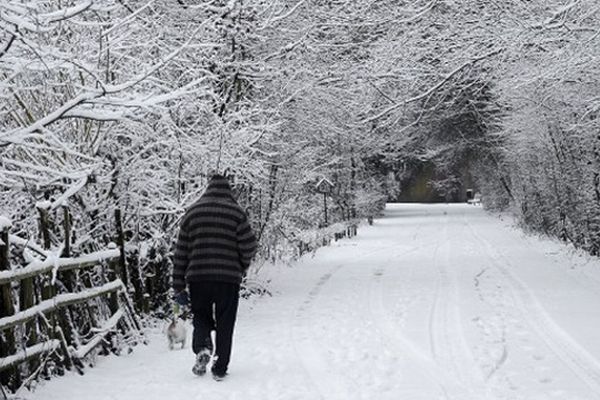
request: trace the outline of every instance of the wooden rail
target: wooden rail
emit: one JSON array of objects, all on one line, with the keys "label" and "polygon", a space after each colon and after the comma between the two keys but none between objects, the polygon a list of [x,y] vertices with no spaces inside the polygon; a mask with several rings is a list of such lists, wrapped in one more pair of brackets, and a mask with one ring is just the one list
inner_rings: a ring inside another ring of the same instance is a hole
[{"label": "wooden rail", "polygon": [[29,264],[25,267],[14,270],[4,271],[0,271],[0,285],[12,282],[19,281],[46,273],[62,272],[80,269],[95,266],[104,261],[116,261],[120,256],[120,252],[117,248],[88,254],[84,256],[73,258],[48,258],[42,261],[35,261]]},{"label": "wooden rail", "polygon": [[2,371],[39,356],[42,354],[57,350],[61,345],[60,341],[56,339],[52,339],[32,346],[18,352],[13,355],[4,358],[0,358],[0,371]]},{"label": "wooden rail", "polygon": [[0,318],[0,331],[2,331],[28,321],[36,317],[41,314],[46,314],[66,306],[81,303],[96,297],[123,289],[125,285],[118,279],[100,287],[89,289],[76,293],[60,294],[49,300],[45,300],[34,306],[11,316]]}]

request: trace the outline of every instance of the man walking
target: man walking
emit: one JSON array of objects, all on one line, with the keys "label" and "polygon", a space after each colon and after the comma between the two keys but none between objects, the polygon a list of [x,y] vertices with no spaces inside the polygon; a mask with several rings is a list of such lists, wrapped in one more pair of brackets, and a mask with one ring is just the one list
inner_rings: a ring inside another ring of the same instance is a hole
[{"label": "man walking", "polygon": [[221,175],[213,175],[205,192],[187,211],[182,220],[174,254],[173,286],[178,303],[187,303],[186,282],[189,289],[194,326],[192,348],[197,357],[192,372],[200,377],[205,374],[213,352],[213,344],[211,338],[211,331],[216,330],[215,358],[211,370],[215,380],[222,380],[226,375],[230,358],[233,334],[238,305],[240,284],[248,269],[257,247],[256,239],[248,222],[248,217],[233,197],[231,188],[227,179]]}]

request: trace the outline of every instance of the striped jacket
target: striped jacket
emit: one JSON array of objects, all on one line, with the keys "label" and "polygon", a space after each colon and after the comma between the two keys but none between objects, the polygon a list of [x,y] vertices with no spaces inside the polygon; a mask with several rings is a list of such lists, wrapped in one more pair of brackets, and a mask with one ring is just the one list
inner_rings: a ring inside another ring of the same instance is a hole
[{"label": "striped jacket", "polygon": [[174,254],[173,287],[176,293],[184,289],[186,283],[209,281],[227,282],[237,284],[241,283],[242,278],[248,268],[257,248],[256,238],[248,222],[247,216],[234,199],[227,179],[221,176],[214,176],[201,198],[188,209],[182,220]]}]

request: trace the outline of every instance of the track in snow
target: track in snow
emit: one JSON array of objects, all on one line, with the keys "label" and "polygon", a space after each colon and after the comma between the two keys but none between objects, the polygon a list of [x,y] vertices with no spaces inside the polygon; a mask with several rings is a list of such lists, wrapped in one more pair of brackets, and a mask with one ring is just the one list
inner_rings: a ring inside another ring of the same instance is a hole
[{"label": "track in snow", "polygon": [[[510,270],[516,271],[517,267],[497,250],[488,240],[484,239],[470,223],[466,221],[474,238],[478,241],[489,260],[489,267],[495,269],[498,274],[497,278],[507,289],[514,300],[515,307],[520,314],[523,321],[552,352],[562,363],[567,368],[589,387],[594,398],[600,398],[600,362],[589,352],[575,341],[552,317],[544,308],[530,288]],[[544,359],[542,355],[532,356],[539,361]],[[549,383],[552,378],[543,378],[542,383]],[[509,357],[505,355],[501,361],[504,362]]]}]

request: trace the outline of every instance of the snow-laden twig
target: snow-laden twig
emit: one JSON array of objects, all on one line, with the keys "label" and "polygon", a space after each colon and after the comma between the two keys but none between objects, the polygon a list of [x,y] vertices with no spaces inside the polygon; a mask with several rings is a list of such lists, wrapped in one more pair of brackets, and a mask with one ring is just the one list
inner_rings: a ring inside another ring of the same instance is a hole
[{"label": "snow-laden twig", "polygon": [[118,323],[123,316],[124,315],[123,311],[119,309],[99,328],[92,329],[93,332],[98,333],[84,345],[77,349],[72,352],[72,357],[80,359],[86,356],[91,350],[97,346],[103,341],[106,334],[115,329]]},{"label": "snow-laden twig", "polygon": [[75,169],[68,172],[58,171],[50,166],[36,164],[32,163],[38,161],[34,160],[31,162],[22,162],[17,160],[9,159],[4,159],[3,162],[4,165],[19,169],[26,169],[41,172],[45,174],[50,175],[59,179],[66,178],[72,180],[79,179],[85,176],[90,175],[94,168],[100,167],[100,163],[91,167],[87,167],[87,165],[85,169]]},{"label": "snow-laden twig", "polygon": [[104,36],[108,35],[114,31],[116,29],[124,25],[134,19],[147,8],[152,5],[155,1],[156,0],[150,0],[150,1],[132,13],[127,16],[127,17],[122,19],[113,25],[108,29],[102,32],[102,36]]},{"label": "snow-laden twig", "polygon": [[289,43],[281,48],[277,51],[265,57],[264,62],[270,61],[276,57],[284,55],[292,51],[301,44],[305,42],[309,35],[313,27],[309,27],[301,37],[294,42]]},{"label": "snow-laden twig", "polygon": [[74,184],[67,189],[63,194],[50,204],[49,209],[53,210],[60,206],[65,205],[67,200],[72,196],[81,190],[86,184],[88,180],[88,175],[82,178]]},{"label": "snow-laden twig", "polygon": [[53,23],[66,20],[84,12],[90,8],[93,4],[93,0],[87,0],[73,6],[50,13],[42,14],[39,16],[41,20],[44,20],[49,23]]},{"label": "snow-laden twig", "polygon": [[115,94],[130,89],[144,81],[174,59],[182,50],[188,47],[200,29],[209,21],[205,20],[193,32],[185,43],[170,53],[163,59],[153,65],[146,71],[129,81],[116,85],[103,85],[103,90],[93,89],[89,88],[64,104],[57,109],[26,127],[14,129],[0,134],[0,142],[22,144],[24,136],[43,130],[47,126],[66,116],[69,116],[69,112],[74,113],[75,108],[90,101],[109,94]]},{"label": "snow-laden twig", "polygon": [[[140,108],[145,109],[185,96],[198,90],[197,86],[214,77],[210,71],[207,71],[207,76],[197,79],[181,87],[163,94],[157,95],[126,97],[107,96],[88,102],[90,104],[103,106],[107,106],[127,108]],[[99,111],[95,119],[91,109],[86,116],[92,119],[102,120],[102,114],[105,111]],[[117,111],[107,111],[107,117],[113,116],[118,117]],[[121,112],[121,119],[128,117],[127,113]],[[80,110],[75,110],[73,114],[80,113]]]},{"label": "snow-laden twig", "polygon": [[68,111],[85,102],[94,98],[102,95],[102,91],[88,91],[80,94],[74,98],[68,101],[60,107],[47,115],[41,118],[32,124],[24,128],[19,128],[8,131],[0,135],[0,141],[13,142],[21,137],[38,131],[59,119]]},{"label": "snow-laden twig", "polygon": [[306,3],[306,0],[299,0],[295,5],[290,8],[290,10],[283,14],[278,15],[268,20],[266,24],[262,26],[259,30],[264,29],[268,26],[271,26],[289,17],[295,13],[299,8],[301,6],[305,3]]},{"label": "snow-laden twig", "polygon": [[95,110],[97,109],[80,109],[78,110],[72,110],[67,112],[62,116],[65,118],[75,118],[92,120],[97,121],[119,121],[131,118],[130,114],[129,116],[123,111]]},{"label": "snow-laden twig", "polygon": [[474,64],[482,60],[493,56],[503,51],[503,48],[499,48],[482,55],[474,58],[460,65],[450,72],[441,80],[438,83],[431,87],[426,91],[418,95],[397,103],[387,108],[375,115],[360,121],[364,124],[374,121],[399,108],[405,105],[428,97],[452,79],[454,76],[465,68]]},{"label": "snow-laden twig", "polygon": [[432,0],[432,1],[419,10],[416,10],[415,14],[412,16],[399,21],[394,21],[397,23],[408,23],[416,21],[422,17],[427,13],[432,10],[434,6],[438,3],[439,0]]},{"label": "snow-laden twig", "polygon": [[37,33],[43,33],[50,32],[53,28],[46,26],[42,26],[41,24],[30,21],[23,16],[25,15],[19,15],[2,11],[0,9],[0,19],[5,21],[15,26],[19,30],[24,30]]},{"label": "snow-laden twig", "polygon": [[41,200],[35,203],[35,208],[39,210],[49,210],[51,206],[51,202],[47,200]]},{"label": "snow-laden twig", "polygon": [[576,0],[571,3],[561,7],[557,10],[548,18],[543,22],[547,25],[549,25],[556,21],[560,18],[564,16],[572,9],[577,6],[580,2],[580,0]]},{"label": "snow-laden twig", "polygon": [[31,240],[22,238],[16,235],[9,235],[9,241],[11,244],[15,244],[23,247],[28,248],[45,257],[48,257],[49,252],[41,247]]},{"label": "snow-laden twig", "polygon": [[53,253],[47,260],[48,262],[52,262],[51,279],[51,285],[55,285],[60,265],[59,262],[59,254],[55,253]]},{"label": "snow-laden twig", "polygon": [[14,42],[16,38],[16,36],[15,34],[11,34],[9,39],[0,50],[0,58],[6,54],[11,47]]},{"label": "snow-laden twig", "polygon": [[128,82],[117,85],[106,85],[106,90],[107,94],[112,94],[121,92],[139,84],[155,73],[171,61],[184,49],[188,47],[190,43],[194,40],[197,33],[210,21],[207,19],[200,24],[190,35],[186,42],[166,56],[166,57],[143,73]]}]

